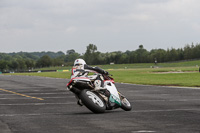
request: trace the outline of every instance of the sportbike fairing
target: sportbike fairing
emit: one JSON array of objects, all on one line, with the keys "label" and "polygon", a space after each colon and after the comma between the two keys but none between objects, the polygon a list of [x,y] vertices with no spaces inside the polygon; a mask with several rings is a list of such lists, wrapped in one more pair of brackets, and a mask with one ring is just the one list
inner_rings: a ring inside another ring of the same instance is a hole
[{"label": "sportbike fairing", "polygon": [[105,81],[104,83],[105,89],[106,87],[108,91],[109,89],[110,94],[109,101],[117,104],[121,106],[121,101],[117,90],[115,86],[112,82],[108,81]]}]

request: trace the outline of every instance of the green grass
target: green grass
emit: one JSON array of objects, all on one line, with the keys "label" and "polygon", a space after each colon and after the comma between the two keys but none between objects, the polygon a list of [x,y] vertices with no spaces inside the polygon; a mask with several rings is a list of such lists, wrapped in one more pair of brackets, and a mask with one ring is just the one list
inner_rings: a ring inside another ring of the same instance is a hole
[{"label": "green grass", "polygon": [[64,78],[69,79],[70,77],[70,72],[42,72],[38,73],[14,73],[4,74],[7,75],[20,75],[35,76],[47,77],[56,78]]},{"label": "green grass", "polygon": [[[162,68],[144,68],[124,69],[114,69],[110,70],[110,69],[111,68],[107,69],[113,76],[116,82],[130,83],[135,84],[154,85],[174,86],[179,86],[196,87],[200,87],[200,74],[198,71],[198,67],[166,67]],[[69,79],[70,77],[70,72],[45,72],[41,73],[15,73],[11,75],[20,75],[39,76],[57,78],[64,78]],[[162,73],[164,72],[180,72],[178,73]],[[179,73],[181,72],[186,72],[184,73]]]},{"label": "green grass", "polygon": [[[128,69],[145,68],[150,68],[155,67],[162,68],[171,67],[175,68],[180,67],[196,67],[200,66],[200,60],[196,60],[192,61],[184,61],[180,62],[164,63],[159,63],[156,65],[153,63],[141,63],[125,64],[121,64],[105,65],[97,65],[97,66],[102,68],[105,69]],[[71,66],[67,66],[63,67],[50,67],[38,69],[34,69],[37,70],[69,70],[73,67]]]},{"label": "green grass", "polygon": [[153,85],[157,85],[174,86],[181,86],[196,87],[200,87],[200,74],[199,72],[183,73],[155,73],[155,70],[144,69],[141,69],[137,70],[130,70],[112,71],[112,72],[116,81],[118,82],[131,83],[136,84]]},{"label": "green grass", "polygon": [[[176,86],[198,87],[200,87],[200,74],[199,72],[200,60],[197,60],[193,61],[189,61],[169,63],[159,63],[156,65],[153,63],[145,63],[125,64],[103,65],[98,65],[98,67],[100,67],[110,72],[113,76],[116,82],[130,83],[134,84],[155,85]],[[39,76],[57,78],[65,78],[69,79],[70,77],[70,73],[72,72],[68,71],[70,72],[58,72],[26,73],[15,73],[11,75],[20,75]],[[72,66],[69,66],[65,67],[56,67],[37,69],[38,70],[70,70]],[[178,73],[171,73],[173,72],[180,72]],[[170,73],[164,73],[166,72],[172,72]],[[186,72],[184,73],[181,72]]]}]

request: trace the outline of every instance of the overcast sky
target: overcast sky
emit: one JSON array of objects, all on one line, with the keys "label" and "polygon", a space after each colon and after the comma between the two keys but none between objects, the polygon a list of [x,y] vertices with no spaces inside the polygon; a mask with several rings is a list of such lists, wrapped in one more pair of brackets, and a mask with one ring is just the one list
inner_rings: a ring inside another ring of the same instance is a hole
[{"label": "overcast sky", "polygon": [[162,48],[163,49],[172,48],[182,48],[187,44],[195,43],[200,43],[200,0],[0,0],[0,52],[20,52],[18,51],[28,52],[55,51],[53,52],[61,51],[65,52],[70,49],[74,49],[77,53],[84,53],[89,44],[95,44],[100,52],[107,52],[132,50],[136,50],[141,43],[147,50]]}]

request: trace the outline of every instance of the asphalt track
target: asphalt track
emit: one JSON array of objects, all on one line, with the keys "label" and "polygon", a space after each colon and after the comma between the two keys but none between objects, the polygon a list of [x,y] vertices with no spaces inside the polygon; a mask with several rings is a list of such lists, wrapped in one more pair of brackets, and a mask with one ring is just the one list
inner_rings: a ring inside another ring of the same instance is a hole
[{"label": "asphalt track", "polygon": [[8,76],[0,75],[0,133],[95,133],[170,133],[200,133],[200,88],[180,88],[172,87],[150,86],[145,86],[115,83],[116,85],[121,92],[128,98],[133,106],[133,110],[127,112],[120,109],[112,110],[102,114],[94,114],[86,108],[76,105],[76,101],[72,93],[66,90],[65,84],[69,81],[65,79],[44,78],[42,77],[18,76]]}]

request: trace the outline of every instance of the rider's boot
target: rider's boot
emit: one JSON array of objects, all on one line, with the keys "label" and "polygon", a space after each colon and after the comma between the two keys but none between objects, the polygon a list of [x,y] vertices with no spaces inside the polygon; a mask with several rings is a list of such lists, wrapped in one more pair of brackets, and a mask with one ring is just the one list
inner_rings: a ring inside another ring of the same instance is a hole
[{"label": "rider's boot", "polygon": [[81,100],[78,96],[78,95],[75,94],[75,96],[77,100],[77,104],[81,106],[83,106],[83,104]]},{"label": "rider's boot", "polygon": [[83,106],[83,104],[81,100],[79,99],[77,102],[78,105]]}]

